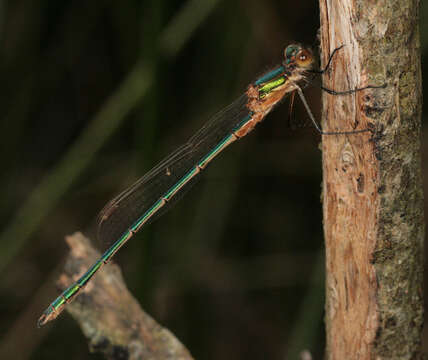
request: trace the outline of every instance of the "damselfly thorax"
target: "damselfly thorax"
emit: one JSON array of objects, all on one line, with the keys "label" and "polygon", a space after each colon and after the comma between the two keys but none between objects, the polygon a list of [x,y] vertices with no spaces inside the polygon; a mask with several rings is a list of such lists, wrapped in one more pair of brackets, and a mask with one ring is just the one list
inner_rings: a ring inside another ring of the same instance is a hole
[{"label": "damselfly thorax", "polygon": [[274,70],[250,84],[246,92],[248,98],[247,107],[253,113],[253,117],[246,127],[240,129],[237,135],[241,137],[246,135],[255,127],[257,123],[261,122],[270,111],[287,95],[297,90],[299,84],[307,78],[309,71],[315,69],[315,60],[311,50],[298,45],[290,45],[284,51],[284,60],[282,66]]}]

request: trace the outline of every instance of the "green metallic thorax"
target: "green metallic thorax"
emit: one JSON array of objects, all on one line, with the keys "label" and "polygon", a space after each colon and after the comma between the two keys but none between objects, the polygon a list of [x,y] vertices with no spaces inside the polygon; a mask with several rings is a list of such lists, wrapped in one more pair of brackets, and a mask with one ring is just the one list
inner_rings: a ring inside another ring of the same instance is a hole
[{"label": "green metallic thorax", "polygon": [[259,98],[262,99],[275,89],[285,83],[287,78],[286,75],[281,75],[281,76],[264,84],[258,89],[259,93]]}]

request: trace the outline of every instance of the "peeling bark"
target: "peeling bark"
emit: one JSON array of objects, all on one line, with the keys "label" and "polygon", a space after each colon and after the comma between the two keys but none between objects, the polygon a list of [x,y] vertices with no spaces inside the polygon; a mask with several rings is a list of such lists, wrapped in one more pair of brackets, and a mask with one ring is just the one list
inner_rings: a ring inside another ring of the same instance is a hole
[{"label": "peeling bark", "polygon": [[323,200],[326,247],[326,297],[327,359],[421,359],[420,348],[421,332],[423,321],[423,300],[422,295],[424,223],[420,147],[421,110],[422,96],[418,20],[418,0],[365,1],[359,0],[321,0],[320,4],[322,61],[325,65],[330,53],[341,44],[346,45],[334,57],[330,73],[324,77],[324,86],[338,91],[371,85],[387,84],[385,89],[368,89],[346,96],[323,95],[323,127],[325,131],[342,131],[371,127],[371,133],[323,137]]}]

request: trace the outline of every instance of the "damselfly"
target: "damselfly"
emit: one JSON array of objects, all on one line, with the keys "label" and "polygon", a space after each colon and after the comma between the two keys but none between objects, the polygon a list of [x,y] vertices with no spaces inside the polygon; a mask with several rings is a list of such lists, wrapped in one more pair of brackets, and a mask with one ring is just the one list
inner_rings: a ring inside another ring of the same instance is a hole
[{"label": "damselfly", "polygon": [[[301,85],[305,86],[312,75],[324,73],[330,65],[332,57],[339,48],[334,50],[324,70],[316,71],[316,61],[310,49],[294,43],[285,48],[283,61],[281,65],[261,76],[249,85],[245,93],[234,102],[216,115],[186,143],[162,161],[158,165],[129,188],[110,201],[99,214],[98,236],[112,245],[107,249],[93,266],[49,305],[38,321],[38,327],[56,318],[90,280],[136,232],[170,208],[191,186],[200,176],[203,171],[212,160],[229,145],[251,132],[279,102],[288,95],[298,93],[316,129],[323,135],[352,134],[368,131],[368,129],[333,132],[323,132],[315,120],[302,92]],[[341,92],[322,88],[333,94],[348,94],[368,88],[375,88],[375,85]]]}]

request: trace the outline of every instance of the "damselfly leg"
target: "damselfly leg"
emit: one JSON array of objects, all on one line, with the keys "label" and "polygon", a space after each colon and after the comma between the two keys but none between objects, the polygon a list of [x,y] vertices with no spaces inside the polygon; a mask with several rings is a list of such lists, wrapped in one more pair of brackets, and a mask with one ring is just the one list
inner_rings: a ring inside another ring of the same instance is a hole
[{"label": "damselfly leg", "polygon": [[300,87],[296,87],[298,88],[296,90],[308,114],[308,115],[312,122],[316,130],[322,135],[342,135],[355,134],[367,132],[371,132],[372,130],[368,128],[359,130],[339,131],[323,131],[320,127],[311,111],[309,106]]},{"label": "damselfly leg", "polygon": [[374,89],[385,88],[386,86],[386,84],[384,84],[380,86],[369,85],[361,88],[357,88],[343,91],[338,91],[321,86],[321,90],[322,90],[332,95],[338,96],[343,95],[347,95],[355,93],[359,91],[365,90],[368,89]]},{"label": "damselfly leg", "polygon": [[[314,126],[318,132],[322,135],[339,135],[356,134],[366,132],[370,132],[373,130],[369,128],[359,130],[339,131],[323,131],[320,127],[316,121],[314,116],[311,111],[309,106],[300,87],[297,87],[296,90],[300,98],[303,103],[308,114]],[[363,90],[370,89],[374,89],[385,88],[387,84],[384,84],[380,86],[369,85],[364,87],[346,90],[342,91],[338,91],[324,87],[322,84],[320,87],[321,89],[329,94],[336,96],[345,95],[349,95]],[[346,45],[342,45],[333,50],[333,51],[330,55],[326,66],[321,70],[312,70],[308,72],[316,74],[322,75],[326,73],[330,67],[333,58],[336,53]]]},{"label": "damselfly leg", "polygon": [[[369,85],[364,87],[358,88],[342,91],[338,91],[321,86],[321,89],[326,92],[332,95],[346,95],[353,94],[353,93],[367,89],[372,89],[385,88],[387,84],[384,84],[380,86]],[[336,53],[346,45],[341,45],[333,50],[333,51],[330,55],[326,66],[321,70],[313,70],[309,72],[322,75],[325,74],[330,67],[333,58]]]},{"label": "damselfly leg", "polygon": [[325,69],[319,70],[313,70],[310,72],[317,74],[324,74],[329,68],[331,64],[331,62],[333,58],[337,51],[338,51],[344,47],[345,46],[344,44],[334,49],[332,53],[330,55],[327,64],[324,68]]}]

